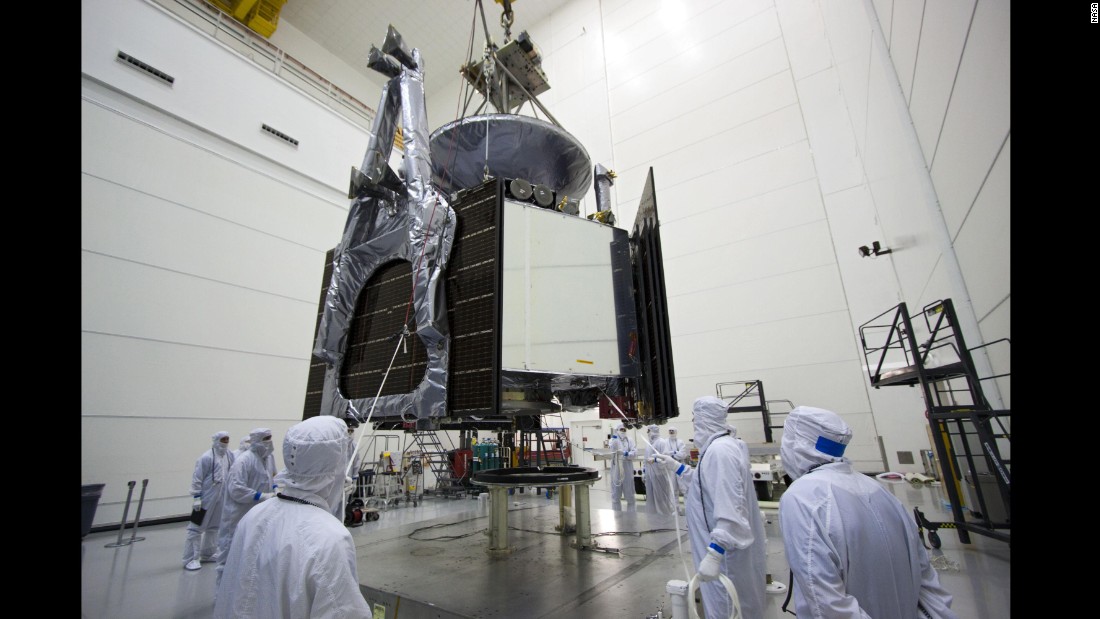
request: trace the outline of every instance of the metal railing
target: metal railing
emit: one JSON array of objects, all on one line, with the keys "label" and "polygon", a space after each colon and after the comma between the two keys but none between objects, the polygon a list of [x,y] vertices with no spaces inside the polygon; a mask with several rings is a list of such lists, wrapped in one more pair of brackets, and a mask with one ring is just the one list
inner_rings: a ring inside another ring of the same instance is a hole
[{"label": "metal railing", "polygon": [[370,131],[375,114],[374,110],[274,44],[204,0],[146,0],[161,7],[220,43],[254,62],[290,85],[311,96],[326,106],[336,111],[357,125]]}]

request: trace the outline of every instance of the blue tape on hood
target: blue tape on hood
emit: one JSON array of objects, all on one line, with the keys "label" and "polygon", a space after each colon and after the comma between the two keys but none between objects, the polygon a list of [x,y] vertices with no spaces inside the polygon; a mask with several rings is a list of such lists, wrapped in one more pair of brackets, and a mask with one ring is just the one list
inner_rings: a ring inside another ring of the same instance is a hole
[{"label": "blue tape on hood", "polygon": [[830,456],[838,457],[842,457],[846,448],[844,444],[834,441],[822,436],[819,436],[815,445],[815,449]]}]

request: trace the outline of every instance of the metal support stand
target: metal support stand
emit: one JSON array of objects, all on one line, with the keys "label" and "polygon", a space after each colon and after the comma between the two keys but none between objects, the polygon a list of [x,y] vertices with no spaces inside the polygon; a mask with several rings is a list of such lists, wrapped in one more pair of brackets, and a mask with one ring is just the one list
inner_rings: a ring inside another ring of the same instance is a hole
[{"label": "metal support stand", "polygon": [[491,504],[490,543],[488,551],[491,555],[498,556],[510,553],[513,549],[508,546],[507,506],[509,489],[534,484],[538,487],[559,488],[559,512],[561,521],[558,527],[563,534],[568,534],[568,509],[572,493],[566,492],[570,486],[577,486],[577,511],[576,515],[578,536],[579,540],[586,540],[588,544],[578,543],[577,548],[582,549],[592,544],[589,523],[589,503],[588,488],[599,479],[598,470],[570,465],[558,467],[519,467],[481,471],[473,475],[472,484],[489,487]]},{"label": "metal support stand", "polygon": [[128,540],[124,542],[122,539],[132,495],[136,482],[132,480],[128,482],[128,493],[118,535],[118,541],[104,545],[107,548],[114,548],[128,545],[132,542]]},{"label": "metal support stand", "polygon": [[129,543],[146,540],[146,537],[136,537],[142,508],[147,485],[149,480],[145,478],[142,482],[142,488],[136,513],[131,537]]}]

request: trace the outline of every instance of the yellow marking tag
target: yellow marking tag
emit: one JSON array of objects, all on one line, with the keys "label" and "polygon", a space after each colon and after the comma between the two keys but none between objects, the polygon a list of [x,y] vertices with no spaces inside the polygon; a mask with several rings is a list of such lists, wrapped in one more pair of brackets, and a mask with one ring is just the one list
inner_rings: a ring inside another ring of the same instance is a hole
[{"label": "yellow marking tag", "polygon": [[594,362],[593,361],[578,359],[577,358],[576,362],[586,364],[594,364]]}]

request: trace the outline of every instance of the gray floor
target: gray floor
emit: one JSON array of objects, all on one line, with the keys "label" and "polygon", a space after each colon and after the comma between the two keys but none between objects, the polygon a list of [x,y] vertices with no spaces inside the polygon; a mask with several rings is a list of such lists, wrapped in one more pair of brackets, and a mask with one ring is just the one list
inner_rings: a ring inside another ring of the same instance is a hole
[{"label": "gray floor", "polygon": [[[643,619],[660,611],[671,617],[664,581],[681,577],[692,560],[682,518],[644,513],[644,501],[639,500],[636,513],[611,511],[607,479],[601,479],[591,490],[591,528],[600,547],[618,554],[574,550],[568,538],[553,534],[559,514],[556,500],[527,491],[509,496],[509,544],[514,550],[504,557],[487,556],[488,506],[473,498],[426,497],[415,506],[403,504],[383,511],[379,520],[350,529],[358,547],[360,576],[367,599],[386,606],[385,618],[441,617],[615,617]],[[105,547],[118,541],[118,531],[91,533],[81,540],[82,617],[90,619],[208,618],[212,615],[215,573],[211,563],[194,572],[184,571],[180,559],[186,523],[140,526],[136,535],[146,539],[116,548]],[[1001,619],[1010,617],[1010,545],[981,535],[972,535],[970,544],[960,544],[956,531],[940,529],[941,549],[930,551],[943,584],[954,596],[953,609],[967,619]],[[931,521],[951,520],[943,494],[938,486],[915,486],[902,480],[880,482],[908,506],[919,506]],[[768,568],[777,582],[788,584],[787,567],[775,510],[766,509]],[[791,616],[780,611],[785,593],[769,595],[767,619]],[[123,542],[133,535],[128,528],[123,535]]]}]

